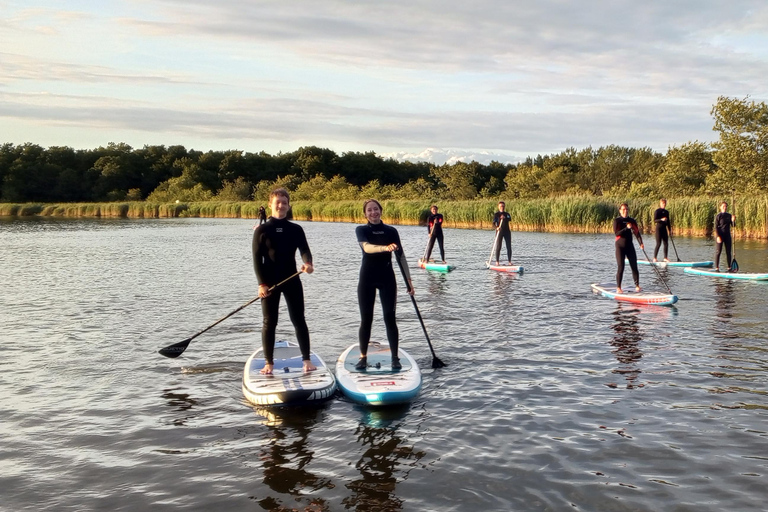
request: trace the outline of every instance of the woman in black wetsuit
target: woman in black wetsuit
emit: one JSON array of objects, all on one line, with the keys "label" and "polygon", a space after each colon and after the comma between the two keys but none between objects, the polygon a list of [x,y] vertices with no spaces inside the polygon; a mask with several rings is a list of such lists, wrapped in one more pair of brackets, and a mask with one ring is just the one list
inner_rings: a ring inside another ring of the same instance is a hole
[{"label": "woman in black wetsuit", "polygon": [[622,203],[619,208],[620,216],[614,219],[613,224],[613,228],[615,236],[615,252],[618,269],[616,275],[617,293],[623,293],[621,286],[622,282],[625,262],[625,257],[629,262],[632,273],[636,291],[641,291],[639,284],[639,273],[637,263],[637,258],[633,243],[633,233],[637,236],[641,248],[645,249],[635,220],[628,216],[628,204]]},{"label": "woman in black wetsuit", "polygon": [[723,246],[725,246],[728,268],[730,272],[732,261],[732,249],[731,226],[735,226],[736,215],[727,213],[727,202],[722,202],[719,207],[720,211],[715,217],[714,223],[716,238],[716,249],[714,270],[719,272],[719,262]]},{"label": "woman in black wetsuit", "polygon": [[430,209],[431,213],[427,219],[427,223],[429,239],[424,260],[425,262],[429,261],[436,239],[438,241],[442,263],[445,263],[444,240],[442,228],[443,219],[443,215],[438,213],[438,209],[437,205],[432,205]]},{"label": "woman in black wetsuit", "polygon": [[655,234],[656,245],[655,245],[653,261],[657,263],[657,258],[659,250],[663,242],[663,252],[664,254],[663,261],[668,262],[668,245],[669,235],[671,235],[671,225],[668,211],[666,209],[666,199],[662,198],[659,203],[659,208],[655,210],[654,214]]},{"label": "woman in black wetsuit", "polygon": [[305,372],[316,370],[310,359],[310,339],[304,313],[304,300],[302,283],[298,277],[289,280],[270,293],[270,287],[292,276],[297,273],[295,253],[299,250],[303,263],[301,271],[310,274],[314,271],[312,256],[303,229],[298,225],[288,221],[286,217],[290,207],[288,191],[283,188],[277,188],[270,193],[270,207],[273,214],[266,223],[258,226],[254,232],[252,247],[254,266],[258,281],[263,315],[262,336],[262,346],[266,363],[261,374],[273,374],[273,357],[280,296],[285,295],[289,316],[294,326],[303,362],[303,368]]},{"label": "woman in black wetsuit", "polygon": [[398,357],[399,333],[396,323],[396,282],[390,253],[394,252],[400,263],[410,286],[409,294],[413,295],[413,287],[397,230],[381,221],[381,204],[372,198],[364,202],[363,209],[368,224],[356,227],[356,236],[362,250],[362,261],[357,292],[361,317],[359,332],[359,344],[361,356],[356,366],[357,370],[367,368],[367,352],[370,339],[376,292],[378,288],[383,311],[383,316],[392,359],[392,369],[398,369],[402,367]]}]

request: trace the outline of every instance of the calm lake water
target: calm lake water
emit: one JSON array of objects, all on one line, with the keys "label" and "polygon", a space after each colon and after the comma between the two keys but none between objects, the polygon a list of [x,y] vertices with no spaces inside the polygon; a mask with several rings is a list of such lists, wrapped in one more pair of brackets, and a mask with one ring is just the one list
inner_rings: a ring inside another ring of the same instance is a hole
[{"label": "calm lake water", "polygon": [[[499,275],[483,268],[494,236],[488,231],[446,229],[447,259],[458,268],[446,276],[415,268],[428,237],[425,227],[399,227],[414,279],[417,301],[436,352],[447,368],[431,370],[431,355],[411,303],[401,286],[398,307],[401,345],[418,359],[424,374],[423,392],[412,404],[390,410],[367,409],[338,397],[319,408],[284,412],[253,409],[241,395],[244,360],[260,345],[261,308],[255,304],[194,340],[180,359],[166,359],[156,352],[203,329],[258,294],[250,253],[253,221],[213,219],[120,220],[0,219],[0,415],[0,510],[73,510],[528,511],[765,511],[768,497],[768,283],[723,281],[684,274],[680,268],[660,271],[680,300],[676,307],[630,306],[592,295],[589,283],[614,280],[613,236],[513,233],[513,261],[528,269],[523,275]],[[315,258],[316,272],[303,277],[313,349],[330,364],[357,336],[356,284],[360,258],[352,224],[303,223]],[[768,245],[762,242],[737,243],[736,256],[743,271],[768,272]],[[713,259],[712,240],[675,238],[682,259]],[[647,289],[665,289],[652,268],[641,268],[641,284]],[[282,304],[278,337],[293,339],[292,327]],[[373,339],[386,340],[378,304]]]}]

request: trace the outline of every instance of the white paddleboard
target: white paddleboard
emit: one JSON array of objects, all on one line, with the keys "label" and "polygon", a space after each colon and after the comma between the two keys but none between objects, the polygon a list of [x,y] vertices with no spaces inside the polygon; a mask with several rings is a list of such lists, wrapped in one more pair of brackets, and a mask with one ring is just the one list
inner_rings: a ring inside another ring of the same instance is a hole
[{"label": "white paddleboard", "polygon": [[262,349],[258,350],[246,361],[242,387],[245,398],[251,403],[258,406],[279,405],[306,405],[331,398],[336,390],[336,381],[334,376],[321,358],[312,351],[309,357],[318,370],[304,373],[301,353],[296,342],[276,341],[274,352],[274,368],[272,376],[259,373],[265,364]]},{"label": "white paddleboard", "polygon": [[753,280],[764,281],[768,280],[768,273],[753,273],[731,272],[727,270],[720,271],[712,269],[705,270],[693,268],[687,268],[683,270],[686,273],[727,279],[746,280]]},{"label": "white paddleboard", "polygon": [[339,357],[336,364],[336,375],[339,387],[343,394],[353,401],[358,403],[377,406],[404,403],[409,402],[417,396],[422,384],[422,375],[415,360],[401,348],[398,351],[402,369],[394,371],[391,367],[391,354],[388,344],[381,344],[377,342],[370,342],[367,355],[368,367],[364,370],[359,370],[355,368],[360,356],[359,345],[355,344],[347,348]]},{"label": "white paddleboard", "polygon": [[644,291],[638,292],[634,291],[634,285],[630,288],[622,290],[622,293],[618,293],[617,285],[614,283],[604,283],[600,284],[596,283],[591,285],[593,292],[600,295],[617,300],[637,304],[644,304],[666,306],[670,306],[674,304],[678,301],[678,297],[673,294],[667,294],[659,292],[648,292]]}]

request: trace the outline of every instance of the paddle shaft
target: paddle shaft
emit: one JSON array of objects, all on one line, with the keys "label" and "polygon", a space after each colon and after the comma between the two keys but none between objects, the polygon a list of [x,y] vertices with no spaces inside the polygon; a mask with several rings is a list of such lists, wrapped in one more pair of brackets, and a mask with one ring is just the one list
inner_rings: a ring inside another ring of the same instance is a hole
[{"label": "paddle shaft", "polygon": [[[257,296],[207,327],[181,342],[169,346],[159,350],[158,352],[166,357],[175,358],[185,351],[190,342],[194,339],[245,308],[257,301],[261,299],[261,297]],[[299,271],[269,288],[270,293],[272,291],[286,282],[302,273],[302,270]]]},{"label": "paddle shaft", "polygon": [[405,282],[408,293],[410,297],[430,350],[433,357],[432,368],[439,368],[447,366],[437,356],[435,352],[425,326],[424,322],[417,304],[415,298],[412,293],[412,287],[404,268],[400,257],[403,253],[401,248],[397,248],[395,256]]},{"label": "paddle shaft", "polygon": [[641,249],[646,259],[651,262],[651,266],[655,271],[660,280],[661,280],[667,289],[670,294],[673,294],[669,286],[666,281],[662,276],[660,272],[656,266],[652,263],[643,247],[642,241],[638,233],[633,230],[632,231],[637,239]]},{"label": "paddle shaft", "polygon": [[498,243],[500,243],[500,238],[499,240],[502,225],[505,219],[503,217],[500,219],[500,223],[496,231],[496,233],[489,258],[489,262],[488,263],[490,267],[494,254]]},{"label": "paddle shaft", "polygon": [[[739,267],[736,260],[735,247],[735,243],[734,238],[736,237],[731,237],[731,247],[732,261],[730,267],[731,270],[735,272],[738,271]],[[735,207],[735,189],[732,192],[732,203],[733,215],[736,212]],[[733,222],[734,228],[734,235],[735,233],[735,221]]]}]

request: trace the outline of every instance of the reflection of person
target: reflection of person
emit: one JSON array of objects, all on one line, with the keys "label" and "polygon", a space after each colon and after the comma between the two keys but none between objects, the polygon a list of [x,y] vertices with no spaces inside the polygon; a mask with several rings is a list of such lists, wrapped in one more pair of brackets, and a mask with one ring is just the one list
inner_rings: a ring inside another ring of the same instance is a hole
[{"label": "reflection of person", "polygon": [[368,224],[356,227],[356,236],[362,250],[362,261],[357,292],[361,317],[359,332],[359,344],[361,356],[356,366],[357,370],[367,368],[367,351],[370,339],[376,291],[378,289],[383,312],[383,316],[392,359],[392,369],[400,369],[401,365],[398,356],[399,334],[396,322],[396,282],[392,262],[391,253],[395,251],[410,286],[409,294],[413,295],[413,287],[397,230],[381,221],[382,208],[379,202],[373,199],[369,199],[364,202],[363,209]]},{"label": "reflection of person", "polygon": [[303,229],[286,218],[290,207],[288,191],[283,188],[277,188],[270,193],[270,207],[273,214],[268,221],[255,229],[252,246],[254,266],[258,281],[263,314],[262,337],[262,345],[266,364],[260,373],[271,374],[274,366],[273,357],[280,296],[284,293],[290,318],[294,326],[303,361],[304,372],[317,369],[310,361],[310,338],[304,315],[304,300],[302,283],[298,277],[289,280],[270,293],[270,287],[292,276],[297,272],[295,254],[298,248],[303,261],[301,272],[312,273],[314,269],[310,250]]},{"label": "reflection of person", "polygon": [[616,312],[614,313],[615,321],[612,327],[615,333],[610,343],[614,348],[613,352],[618,361],[623,366],[613,371],[613,373],[623,375],[627,381],[627,388],[634,388],[641,371],[637,366],[643,355],[640,344],[643,338],[642,334],[640,330],[637,315],[634,310],[626,311],[622,309],[622,303],[618,303]]},{"label": "reflection of person", "polygon": [[258,216],[259,214],[259,225],[266,223],[267,220],[266,213],[264,206],[260,206],[259,209]]},{"label": "reflection of person", "polygon": [[[498,210],[495,214],[493,220],[493,224],[496,228],[497,233],[503,238],[506,244],[508,260],[509,265],[511,265],[511,233],[509,225],[511,221],[511,215],[505,211],[505,201],[499,201],[498,206]],[[495,248],[495,253],[496,265],[499,265],[499,261],[501,248],[501,241],[499,240]]]},{"label": "reflection of person", "polygon": [[442,262],[445,263],[445,258],[443,234],[442,227],[443,219],[443,215],[438,213],[438,208],[436,205],[432,205],[430,209],[432,214],[428,217],[427,223],[429,238],[429,240],[425,257],[425,262],[429,260],[436,239],[438,243]]},{"label": "reflection of person", "polygon": [[664,261],[668,263],[668,239],[671,234],[671,226],[669,213],[666,209],[666,199],[662,198],[659,203],[659,208],[655,210],[654,214],[655,234],[656,245],[655,245],[653,261],[656,262],[658,253],[663,242],[663,247]]},{"label": "reflection of person", "polygon": [[725,247],[728,266],[728,271],[730,271],[732,262],[732,249],[731,226],[735,226],[736,216],[727,212],[727,202],[722,202],[719,207],[720,211],[715,217],[714,224],[716,239],[716,248],[714,270],[719,272],[719,262],[723,246]]},{"label": "reflection of person", "polygon": [[614,219],[613,224],[613,228],[615,236],[615,254],[618,267],[616,277],[617,293],[624,293],[621,288],[625,262],[626,258],[629,262],[635,286],[636,291],[641,291],[639,284],[639,273],[637,263],[637,257],[633,243],[633,232],[637,237],[641,248],[645,248],[643,244],[636,221],[632,218],[628,216],[628,204],[622,203],[619,208],[620,216]]}]

